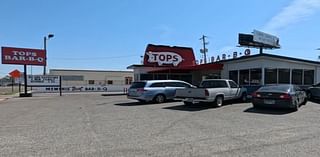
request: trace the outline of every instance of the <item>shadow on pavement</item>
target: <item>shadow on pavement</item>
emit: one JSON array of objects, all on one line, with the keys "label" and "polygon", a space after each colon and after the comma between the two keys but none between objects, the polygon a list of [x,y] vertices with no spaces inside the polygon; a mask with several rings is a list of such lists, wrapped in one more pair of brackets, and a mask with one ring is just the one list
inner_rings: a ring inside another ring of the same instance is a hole
[{"label": "shadow on pavement", "polygon": [[318,104],[320,104],[320,99],[310,99],[312,100],[308,100],[308,101]]},{"label": "shadow on pavement", "polygon": [[154,103],[139,102],[128,102],[124,103],[117,103],[113,105],[120,106],[135,106],[150,105],[154,105]]},{"label": "shadow on pavement", "polygon": [[[155,105],[158,103],[152,102],[128,102],[124,103],[118,103],[113,105],[122,106],[135,106],[150,105]],[[180,102],[177,100],[168,100],[165,102],[161,104],[176,102]]]},{"label": "shadow on pavement", "polygon": [[[211,103],[195,103],[197,104],[190,105],[186,105],[182,104],[177,106],[168,107],[162,108],[165,109],[177,110],[184,111],[189,111],[191,112],[205,110],[209,109],[220,108],[218,107],[215,106]],[[221,108],[223,108],[225,106],[235,104],[235,102],[233,101],[225,101],[223,106]]]},{"label": "shadow on pavement", "polygon": [[218,108],[213,106],[214,105],[206,104],[198,104],[188,105],[180,104],[182,105],[168,107],[162,108],[165,109],[176,110],[183,111],[187,111],[191,112],[204,110],[214,108]]},{"label": "shadow on pavement", "polygon": [[264,114],[279,115],[289,114],[294,112],[293,110],[289,109],[279,109],[275,108],[277,109],[271,108],[261,108],[263,107],[256,108],[250,107],[252,108],[249,108],[245,110],[244,111],[244,112],[253,113]]}]

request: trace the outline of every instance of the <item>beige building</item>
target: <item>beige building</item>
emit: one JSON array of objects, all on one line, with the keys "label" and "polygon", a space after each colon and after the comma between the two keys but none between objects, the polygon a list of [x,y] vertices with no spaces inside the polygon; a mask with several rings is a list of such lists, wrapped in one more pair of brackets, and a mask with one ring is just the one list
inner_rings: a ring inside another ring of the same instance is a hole
[{"label": "beige building", "polygon": [[115,71],[93,70],[78,70],[58,69],[50,69],[49,71],[50,75],[57,75],[61,76],[62,83],[62,87],[65,88],[71,88],[75,89],[76,88],[80,88],[84,90],[88,88],[89,88],[93,90],[100,89],[104,89],[108,88],[108,91],[120,91],[124,89],[124,88],[128,88],[132,82],[133,78],[133,71]]}]

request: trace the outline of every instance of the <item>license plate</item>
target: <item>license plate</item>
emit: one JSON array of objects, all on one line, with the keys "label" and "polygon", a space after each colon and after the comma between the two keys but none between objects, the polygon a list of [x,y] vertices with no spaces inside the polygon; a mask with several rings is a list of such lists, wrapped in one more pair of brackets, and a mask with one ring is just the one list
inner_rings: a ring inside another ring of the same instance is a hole
[{"label": "license plate", "polygon": [[267,104],[275,104],[275,100],[264,100],[264,103]]}]

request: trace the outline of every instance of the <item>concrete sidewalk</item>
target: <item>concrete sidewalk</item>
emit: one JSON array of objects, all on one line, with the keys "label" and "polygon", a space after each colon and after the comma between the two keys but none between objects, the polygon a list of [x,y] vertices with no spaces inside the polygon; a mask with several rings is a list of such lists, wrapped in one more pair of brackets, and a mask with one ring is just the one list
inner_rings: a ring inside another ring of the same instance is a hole
[{"label": "concrete sidewalk", "polygon": [[[17,94],[7,94],[9,95],[4,94],[0,94],[0,102],[4,101],[11,98],[18,97],[19,97],[19,93],[15,93]],[[118,96],[125,95],[128,93],[120,92],[105,92],[100,94],[102,95],[100,96]],[[81,92],[77,93],[62,93],[63,95],[68,94],[85,94],[85,92]],[[93,94],[97,94],[98,93],[92,92]],[[43,93],[46,94],[53,94],[51,93]],[[33,93],[36,94],[41,94],[39,93]],[[54,94],[56,94],[55,92]]]},{"label": "concrete sidewalk", "polygon": [[0,102],[3,101],[4,101],[11,98],[18,96],[20,95],[16,94],[11,94],[9,95],[0,95]]},{"label": "concrete sidewalk", "polygon": [[119,96],[117,95],[121,96],[119,95],[125,95],[128,93],[120,92],[106,92],[100,95],[105,96]]}]

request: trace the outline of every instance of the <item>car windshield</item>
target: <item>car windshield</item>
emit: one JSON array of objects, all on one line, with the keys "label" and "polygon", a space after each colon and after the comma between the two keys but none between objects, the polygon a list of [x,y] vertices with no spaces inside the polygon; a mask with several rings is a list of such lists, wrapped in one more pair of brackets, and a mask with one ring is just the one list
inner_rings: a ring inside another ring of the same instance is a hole
[{"label": "car windshield", "polygon": [[145,87],[146,83],[147,82],[133,82],[130,88],[141,88]]},{"label": "car windshield", "polygon": [[269,92],[273,91],[272,92],[276,91],[285,92],[289,92],[290,90],[290,85],[274,85],[270,86],[266,86],[262,87],[259,89],[257,90],[260,92]]}]

